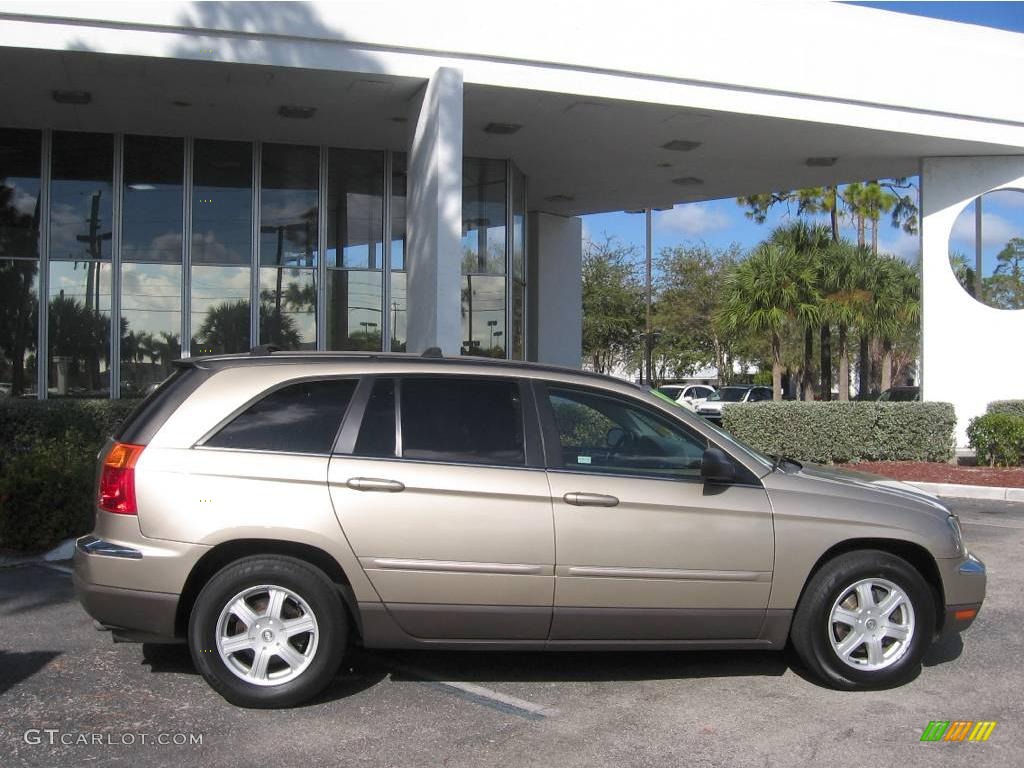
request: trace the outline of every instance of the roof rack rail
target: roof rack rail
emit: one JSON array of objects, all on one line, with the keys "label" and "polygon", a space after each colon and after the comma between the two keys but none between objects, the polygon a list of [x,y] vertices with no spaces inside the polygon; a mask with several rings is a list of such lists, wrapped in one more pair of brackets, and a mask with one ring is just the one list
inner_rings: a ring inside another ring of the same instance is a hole
[{"label": "roof rack rail", "polygon": [[443,358],[443,354],[441,349],[437,346],[433,346],[428,348],[422,353],[421,357],[426,358]]},{"label": "roof rack rail", "polygon": [[269,344],[265,344],[263,345],[258,345],[251,348],[250,353],[251,356],[268,356],[275,352],[281,351],[281,348],[277,346]]}]

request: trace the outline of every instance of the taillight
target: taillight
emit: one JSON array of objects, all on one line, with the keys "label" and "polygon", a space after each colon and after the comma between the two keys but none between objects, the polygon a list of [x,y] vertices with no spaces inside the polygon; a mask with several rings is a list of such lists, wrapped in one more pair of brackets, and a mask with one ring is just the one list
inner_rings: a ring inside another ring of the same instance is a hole
[{"label": "taillight", "polygon": [[100,476],[97,501],[99,508],[105,511],[118,514],[137,515],[134,475],[134,467],[143,450],[144,446],[122,443],[116,443],[104,459]]}]

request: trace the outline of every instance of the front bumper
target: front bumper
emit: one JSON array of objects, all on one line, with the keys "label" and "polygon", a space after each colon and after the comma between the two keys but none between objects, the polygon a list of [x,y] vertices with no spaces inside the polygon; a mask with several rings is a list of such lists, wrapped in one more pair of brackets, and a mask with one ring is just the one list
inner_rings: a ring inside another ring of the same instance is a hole
[{"label": "front bumper", "polygon": [[968,553],[965,557],[938,560],[945,595],[945,613],[942,628],[943,633],[963,632],[973,623],[984,601],[987,582],[987,572],[984,563],[974,555]]}]

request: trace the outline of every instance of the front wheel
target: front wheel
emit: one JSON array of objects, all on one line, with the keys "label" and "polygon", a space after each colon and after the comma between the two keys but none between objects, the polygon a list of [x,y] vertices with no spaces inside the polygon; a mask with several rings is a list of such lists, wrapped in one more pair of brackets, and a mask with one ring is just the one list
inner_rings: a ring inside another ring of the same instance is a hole
[{"label": "front wheel", "polygon": [[189,626],[189,643],[194,663],[212,688],[233,704],[255,708],[290,707],[313,697],[331,682],[339,668],[345,648],[346,632],[345,612],[333,584],[321,571],[295,558],[267,555],[244,558],[222,569],[204,586],[192,610]]},{"label": "front wheel", "polygon": [[917,570],[903,559],[882,551],[864,550],[842,554],[825,564],[810,580],[798,606],[791,631],[792,643],[801,660],[820,681],[837,688],[848,689],[888,687],[906,682],[918,671],[935,629],[935,606],[929,587]]}]

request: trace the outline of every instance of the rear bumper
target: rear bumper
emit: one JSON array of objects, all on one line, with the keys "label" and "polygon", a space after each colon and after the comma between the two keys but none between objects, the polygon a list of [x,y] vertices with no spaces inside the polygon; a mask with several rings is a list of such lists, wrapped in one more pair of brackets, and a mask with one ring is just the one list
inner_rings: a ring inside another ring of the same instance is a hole
[{"label": "rear bumper", "polygon": [[76,570],[73,579],[77,597],[88,614],[102,624],[111,628],[133,630],[158,637],[173,638],[175,634],[175,621],[179,597],[177,594],[161,593],[97,585],[83,580]]},{"label": "rear bumper", "polygon": [[102,624],[109,627],[169,638],[174,637],[179,598],[189,574],[199,559],[209,548],[205,546],[173,541],[149,539],[141,535],[137,517],[98,512],[94,532],[78,540],[73,559],[74,585],[78,598],[88,614]]}]

